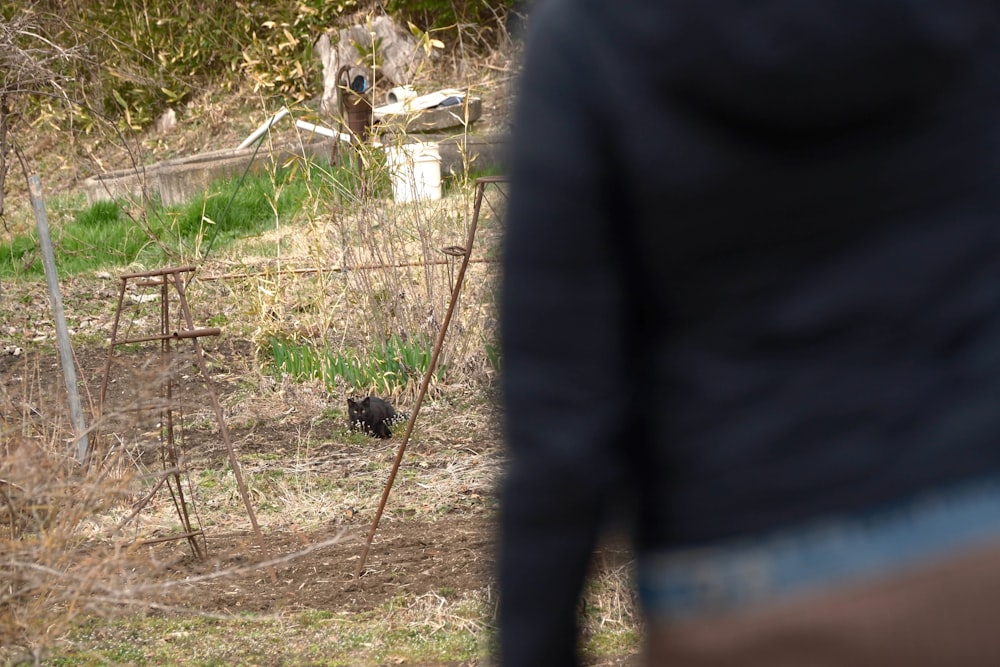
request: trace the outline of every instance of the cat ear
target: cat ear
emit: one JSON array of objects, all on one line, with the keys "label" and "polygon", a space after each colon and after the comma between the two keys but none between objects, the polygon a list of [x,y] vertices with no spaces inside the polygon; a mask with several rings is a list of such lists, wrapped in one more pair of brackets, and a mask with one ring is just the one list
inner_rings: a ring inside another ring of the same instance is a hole
[{"label": "cat ear", "polygon": [[370,406],[370,397],[366,397],[361,401],[361,405],[366,408]]},{"label": "cat ear", "polygon": [[357,401],[351,398],[348,398],[347,401],[349,407],[357,407]]}]

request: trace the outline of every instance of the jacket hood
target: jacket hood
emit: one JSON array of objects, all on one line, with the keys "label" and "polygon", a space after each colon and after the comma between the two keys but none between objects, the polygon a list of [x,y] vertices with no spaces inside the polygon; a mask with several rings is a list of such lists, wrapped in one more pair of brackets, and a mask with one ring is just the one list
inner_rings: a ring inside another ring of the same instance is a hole
[{"label": "jacket hood", "polygon": [[644,74],[658,79],[651,84],[662,88],[674,101],[701,113],[729,121],[803,129],[853,123],[865,118],[912,111],[914,107],[931,103],[961,77],[985,44],[996,38],[998,8],[995,3],[967,0],[750,1],[740,0],[667,2],[662,0],[609,3],[605,0],[582,0],[601,14],[596,30],[618,25],[640,61],[647,63]]}]

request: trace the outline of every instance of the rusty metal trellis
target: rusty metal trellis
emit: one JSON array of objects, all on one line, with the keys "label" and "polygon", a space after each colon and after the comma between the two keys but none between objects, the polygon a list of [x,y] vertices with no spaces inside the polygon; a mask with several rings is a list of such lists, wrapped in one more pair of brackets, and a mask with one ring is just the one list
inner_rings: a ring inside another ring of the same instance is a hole
[{"label": "rusty metal trellis", "polygon": [[[160,341],[163,359],[170,359],[172,341],[190,340],[194,348],[196,362],[209,396],[227,452],[236,483],[264,559],[268,561],[268,551],[254,512],[218,397],[208,372],[199,338],[203,336],[220,335],[220,328],[195,328],[187,301],[185,276],[194,272],[194,266],[184,266],[121,275],[121,283],[99,400],[99,411],[103,415],[108,384],[115,348],[121,345]],[[164,386],[165,400],[161,419],[162,431],[165,435],[163,456],[166,464],[164,475],[136,505],[131,515],[120,524],[125,525],[140,512],[164,485],[168,487],[184,530],[181,534],[144,541],[150,543],[179,539],[187,539],[196,557],[204,556],[204,532],[193,526],[181,483],[179,461],[174,435],[172,400],[172,384],[169,379]],[[160,293],[160,334],[118,339],[123,304],[130,279],[137,288],[159,287]],[[185,329],[170,331],[170,286],[176,289],[179,304],[178,312]],[[270,572],[272,580],[277,580],[272,566]],[[200,546],[197,537],[203,541]]]}]

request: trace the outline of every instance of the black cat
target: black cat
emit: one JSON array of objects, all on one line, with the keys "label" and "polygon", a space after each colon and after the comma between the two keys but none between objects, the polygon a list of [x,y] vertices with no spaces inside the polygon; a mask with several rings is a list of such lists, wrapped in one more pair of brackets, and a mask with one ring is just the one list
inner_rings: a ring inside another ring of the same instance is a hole
[{"label": "black cat", "polygon": [[348,415],[352,428],[362,430],[371,435],[381,438],[387,438],[391,437],[390,425],[395,424],[399,419],[393,406],[381,398],[374,396],[370,396],[359,400],[348,398]]}]

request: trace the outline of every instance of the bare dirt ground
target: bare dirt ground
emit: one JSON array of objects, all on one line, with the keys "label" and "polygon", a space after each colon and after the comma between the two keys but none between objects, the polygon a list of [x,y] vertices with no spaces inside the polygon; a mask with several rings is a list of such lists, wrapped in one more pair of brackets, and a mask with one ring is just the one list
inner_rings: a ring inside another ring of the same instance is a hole
[{"label": "bare dirt ground", "polygon": [[[149,555],[160,566],[153,572],[136,574],[140,583],[165,583],[146,600],[157,608],[212,615],[279,614],[311,610],[350,614],[378,611],[391,601],[430,595],[439,600],[487,594],[495,588],[496,506],[494,490],[503,451],[494,426],[485,424],[463,439],[450,439],[446,430],[436,434],[434,421],[456,419],[447,406],[429,403],[427,432],[418,430],[401,467],[429,475],[429,481],[449,476],[448,466],[480,471],[479,483],[444,485],[445,491],[430,495],[400,478],[389,499],[360,579],[354,576],[402,430],[399,426],[392,440],[360,439],[348,431],[343,420],[320,416],[330,397],[287,386],[268,397],[235,398],[239,390],[236,371],[251,364],[252,347],[245,341],[225,341],[205,347],[221,402],[234,418],[230,434],[246,475],[259,480],[278,470],[328,477],[338,487],[363,478],[365,489],[351,503],[313,508],[327,519],[304,527],[262,507],[279,503],[261,481],[252,488],[267,551],[264,555],[241,506],[234,498],[227,508],[201,508],[203,518],[229,516],[226,522],[204,528],[208,558],[196,558],[186,539],[156,543]],[[0,355],[0,375],[6,410],[0,422],[8,426],[20,417],[12,408],[29,405],[48,416],[64,398],[61,372],[51,355]],[[183,446],[190,471],[226,469],[229,462],[217,428],[208,420],[203,427],[185,429]],[[108,402],[148,391],[148,380],[135,371],[150,353],[141,351],[114,356]],[[85,385],[99,388],[108,349],[86,344],[75,351]],[[607,546],[597,560],[608,569],[621,568],[629,556],[624,548]],[[591,657],[589,665],[635,665],[631,655]],[[259,418],[249,423],[239,417],[239,402],[252,401]],[[178,388],[196,393],[202,386],[193,375]],[[151,520],[143,537],[153,540],[162,535]],[[420,665],[478,665],[479,660]],[[303,432],[309,432],[309,449],[303,453]],[[278,561],[272,570],[258,565],[265,560]]]},{"label": "bare dirt ground", "polygon": [[[266,557],[277,560],[336,538],[339,542],[279,564],[277,584],[261,568],[172,590],[159,603],[208,611],[274,611],[281,608],[369,610],[399,594],[446,590],[461,592],[480,588],[493,579],[494,511],[493,488],[460,486],[446,507],[428,516],[418,516],[419,508],[393,506],[391,495],[360,579],[353,577],[381,496],[369,496],[352,505],[315,508],[329,519],[319,528],[304,530],[278,519],[264,519]],[[287,395],[258,400],[258,420],[227,427],[245,475],[262,475],[268,468],[307,472],[347,484],[355,477],[378,478],[384,483],[402,437],[403,425],[397,426],[394,438],[387,441],[369,439],[358,443],[359,436],[349,432],[343,419],[318,419],[328,397],[307,401],[296,401],[295,391],[285,387]],[[155,557],[166,565],[160,575],[169,578],[195,577],[222,568],[241,568],[266,559],[239,505],[231,525],[221,532],[205,528],[209,559],[196,559],[185,539],[157,545]],[[0,355],[0,389],[6,399],[0,423],[11,425],[20,417],[13,409],[27,405],[45,415],[66,398],[61,370],[51,352],[36,356],[29,353]],[[203,427],[185,428],[183,446],[189,471],[226,469],[229,465],[226,447],[213,420],[206,420]],[[491,438],[461,452],[452,445],[433,441],[415,442],[408,454],[419,458],[421,470],[446,466],[459,451],[468,465],[495,465],[502,454],[499,442]],[[213,384],[223,405],[233,405],[233,371],[253,363],[251,346],[246,341],[226,341],[217,346],[206,345],[206,355],[213,363]],[[108,404],[149,391],[148,379],[135,371],[156,354],[152,349],[113,356]],[[100,386],[108,356],[108,349],[89,345],[75,349],[81,379],[93,392]],[[193,374],[174,391],[196,393],[196,401],[208,401],[200,377]],[[267,491],[257,489],[256,504],[268,503]],[[313,444],[305,454],[301,449],[305,431]],[[263,401],[277,403],[277,407],[263,408]],[[275,410],[275,418],[268,419],[267,411]]]}]

